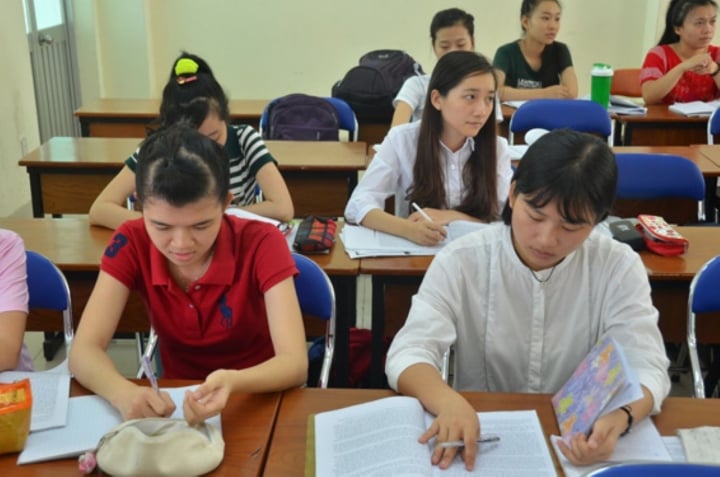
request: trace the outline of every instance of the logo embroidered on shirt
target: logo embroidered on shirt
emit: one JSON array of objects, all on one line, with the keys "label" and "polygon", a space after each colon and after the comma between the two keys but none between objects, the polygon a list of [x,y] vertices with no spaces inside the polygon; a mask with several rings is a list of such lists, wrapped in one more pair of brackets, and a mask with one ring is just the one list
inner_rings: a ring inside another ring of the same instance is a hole
[{"label": "logo embroidered on shirt", "polygon": [[118,233],[114,235],[111,243],[107,246],[104,252],[106,256],[110,258],[114,258],[123,246],[125,246],[128,242],[127,238],[124,234]]},{"label": "logo embroidered on shirt", "polygon": [[227,299],[225,295],[220,298],[219,303],[220,311],[222,316],[221,320],[221,324],[224,328],[228,329],[232,328],[233,322],[232,314],[232,310],[227,304]]}]

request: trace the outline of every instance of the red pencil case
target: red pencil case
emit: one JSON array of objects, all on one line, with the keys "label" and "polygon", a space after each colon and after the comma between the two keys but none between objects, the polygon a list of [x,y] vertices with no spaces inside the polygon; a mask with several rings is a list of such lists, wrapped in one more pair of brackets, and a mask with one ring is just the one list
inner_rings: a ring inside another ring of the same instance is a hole
[{"label": "red pencil case", "polygon": [[663,217],[652,215],[642,214],[637,217],[639,222],[636,227],[642,234],[646,245],[648,249],[660,255],[667,256],[681,255],[686,252],[689,246],[689,242],[681,234],[665,221]]}]

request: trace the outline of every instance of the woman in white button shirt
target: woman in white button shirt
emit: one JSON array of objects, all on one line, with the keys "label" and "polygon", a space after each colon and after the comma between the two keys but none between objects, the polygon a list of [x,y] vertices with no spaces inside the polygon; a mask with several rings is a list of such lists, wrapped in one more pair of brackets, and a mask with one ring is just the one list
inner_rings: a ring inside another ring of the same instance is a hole
[{"label": "woman in white button shirt", "polygon": [[[494,116],[495,107],[496,81],[492,67],[486,58],[473,52],[455,51],[441,57],[432,73],[421,121],[397,126],[390,130],[346,206],[345,217],[347,221],[406,238],[418,244],[434,245],[446,236],[444,225],[458,219],[488,222],[498,219],[501,208],[507,197],[512,173],[507,141],[496,136],[496,122],[488,119]],[[395,195],[395,216],[384,211],[385,199]],[[410,210],[413,202],[424,209],[431,222],[418,212]]]},{"label": "woman in white button shirt", "polygon": [[[609,147],[597,137],[561,129],[547,134],[531,145],[515,173],[501,223],[496,223],[451,242],[435,257],[412,304],[407,321],[395,338],[388,353],[386,369],[390,386],[404,394],[417,397],[436,419],[420,441],[465,440],[465,467],[473,468],[480,426],[474,409],[456,390],[540,393],[556,393],[599,339],[611,335],[622,347],[628,363],[638,376],[644,395],[627,410],[615,409],[595,421],[590,435],[575,435],[569,446],[561,445],[564,455],[573,463],[582,465],[605,460],[612,452],[620,435],[641,419],[658,412],[669,390],[668,363],[657,324],[658,313],[652,304],[647,274],[640,258],[630,247],[600,233],[591,233],[595,225],[606,218],[614,199],[617,177],[616,161]],[[455,352],[454,390],[442,380],[439,371],[442,355],[453,344]],[[436,447],[431,462],[447,468],[457,450]]]}]

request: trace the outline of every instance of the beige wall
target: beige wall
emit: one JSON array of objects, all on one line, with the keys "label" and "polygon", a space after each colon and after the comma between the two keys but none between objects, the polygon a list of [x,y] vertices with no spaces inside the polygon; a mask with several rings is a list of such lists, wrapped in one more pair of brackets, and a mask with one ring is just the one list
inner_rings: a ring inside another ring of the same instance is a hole
[{"label": "beige wall", "polygon": [[[497,46],[519,37],[519,0],[464,0],[451,3],[428,0],[241,0],[105,0],[98,2],[75,0],[75,4],[96,10],[93,26],[84,29],[96,32],[97,58],[84,59],[86,65],[96,60],[99,69],[84,68],[81,83],[98,84],[97,95],[104,97],[158,97],[173,61],[182,48],[206,57],[232,98],[267,98],[298,91],[321,95],[329,94],[331,85],[367,51],[378,48],[396,48],[408,50],[430,72],[435,61],[430,45],[428,28],[431,17],[438,9],[453,6],[466,9],[476,17],[476,49],[492,57]],[[639,66],[647,49],[658,40],[668,0],[564,0],[560,40],[569,44],[574,60],[582,94],[589,92],[589,72],[593,62],[604,61],[617,68]]]},{"label": "beige wall", "polygon": [[25,28],[22,0],[4,0],[0,9],[0,63],[3,67],[0,95],[0,216],[4,217],[12,214],[30,200],[29,183],[26,171],[17,164],[23,154],[21,143],[23,139],[28,151],[40,145],[28,43]]}]

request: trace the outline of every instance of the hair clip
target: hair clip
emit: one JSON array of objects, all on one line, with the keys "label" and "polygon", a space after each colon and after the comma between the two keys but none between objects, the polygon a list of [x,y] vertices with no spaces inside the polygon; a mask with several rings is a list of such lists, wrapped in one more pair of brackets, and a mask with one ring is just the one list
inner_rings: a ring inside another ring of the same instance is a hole
[{"label": "hair clip", "polygon": [[181,76],[176,79],[177,83],[180,85],[191,82],[197,80],[197,76],[195,75],[191,75],[193,76]]},{"label": "hair clip", "polygon": [[199,69],[199,64],[193,60],[189,58],[181,58],[176,62],[174,70],[176,76],[189,75],[193,75],[197,73]]}]

